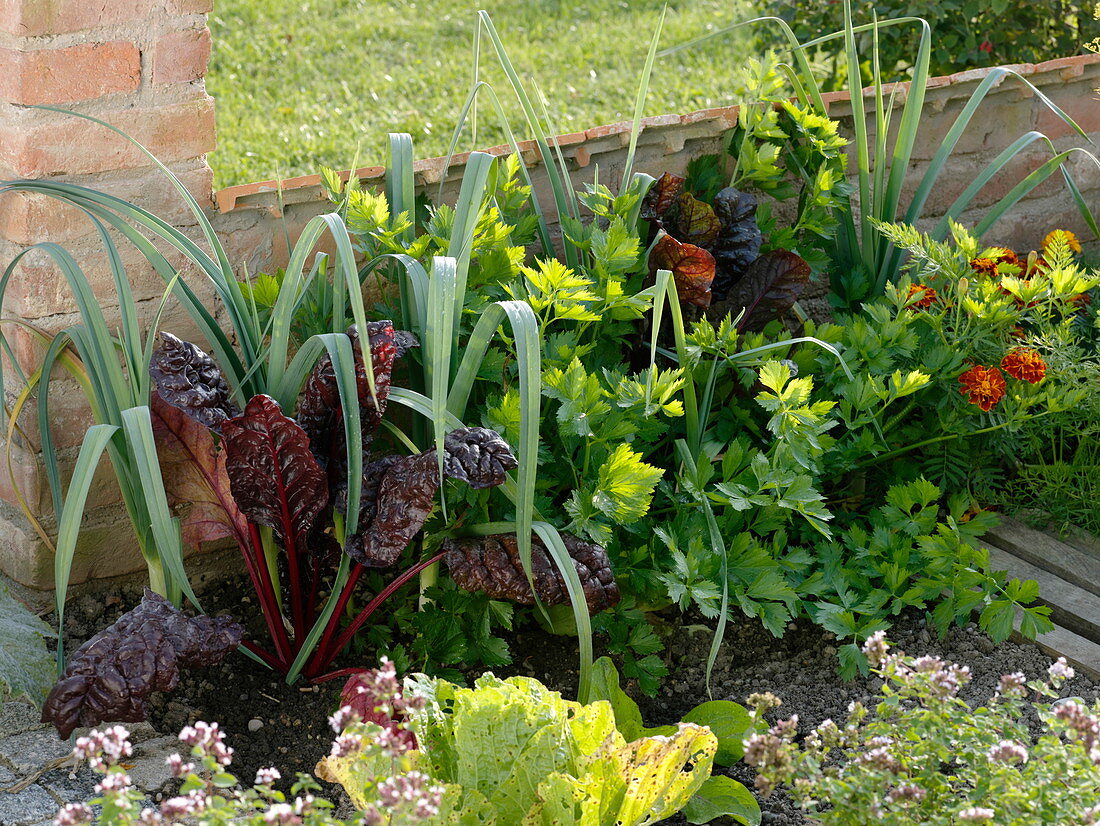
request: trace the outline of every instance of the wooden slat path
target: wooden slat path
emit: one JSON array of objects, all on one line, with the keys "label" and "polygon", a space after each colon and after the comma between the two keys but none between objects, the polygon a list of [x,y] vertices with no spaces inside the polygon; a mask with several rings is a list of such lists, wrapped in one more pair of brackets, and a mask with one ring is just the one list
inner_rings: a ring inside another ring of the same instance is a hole
[{"label": "wooden slat path", "polygon": [[1031,528],[1023,523],[1008,517],[1002,517],[1002,523],[984,537],[985,541],[1068,582],[1096,595],[1100,595],[1100,556],[1088,553],[1083,545],[1069,544]]},{"label": "wooden slat path", "polygon": [[1039,586],[1039,602],[1052,608],[1051,619],[1058,625],[1089,639],[1100,639],[1100,597],[1060,578],[1009,553],[985,543],[978,543],[989,551],[991,567],[995,570],[1007,570],[1011,577],[1035,580]]},{"label": "wooden slat path", "polygon": [[1035,580],[1039,585],[1041,603],[1050,607],[1055,630],[1039,637],[1034,643],[1051,657],[1064,656],[1077,670],[1100,681],[1100,541],[1086,535],[1077,535],[1063,542],[1011,518],[1003,517],[1002,524],[978,543],[989,552],[992,569],[1007,571],[1010,577]]}]

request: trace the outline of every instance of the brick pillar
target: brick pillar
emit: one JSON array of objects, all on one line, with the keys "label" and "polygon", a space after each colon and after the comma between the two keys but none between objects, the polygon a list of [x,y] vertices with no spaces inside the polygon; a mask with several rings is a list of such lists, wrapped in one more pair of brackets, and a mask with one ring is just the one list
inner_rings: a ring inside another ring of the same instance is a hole
[{"label": "brick pillar", "polygon": [[[35,105],[60,106],[110,122],[141,142],[181,178],[202,205],[211,203],[212,176],[204,155],[214,148],[214,108],[203,83],[211,46],[206,20],[213,0],[0,0],[0,179],[58,177],[130,200],[186,230],[196,222],[165,178],[136,148],[105,128],[65,114],[31,108]],[[103,303],[110,324],[117,315],[117,300],[96,233],[87,217],[48,198],[10,193],[0,197],[0,268],[33,243],[52,240],[67,248],[82,265]],[[104,462],[90,500],[72,582],[139,570],[143,567],[108,462]],[[26,257],[8,290],[2,311],[53,334],[78,320],[65,280],[44,254],[35,250]],[[52,556],[27,522],[0,456],[0,570],[26,586],[52,588]],[[14,476],[31,509],[52,533],[54,523],[49,494],[37,455],[39,440],[32,410],[21,418],[25,434],[13,440]],[[77,386],[59,371],[51,397],[61,464],[71,466],[90,417]],[[126,243],[119,243],[140,309],[148,313],[165,289],[162,281]],[[24,370],[35,369],[42,349],[25,333],[8,324],[5,331]],[[17,389],[9,377],[8,404]]]}]

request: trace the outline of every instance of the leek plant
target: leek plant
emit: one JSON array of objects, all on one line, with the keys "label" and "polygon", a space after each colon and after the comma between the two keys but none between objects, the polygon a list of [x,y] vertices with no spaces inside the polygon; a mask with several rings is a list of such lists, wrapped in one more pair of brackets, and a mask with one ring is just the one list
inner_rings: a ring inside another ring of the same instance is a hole
[{"label": "leek plant", "polygon": [[[236,279],[225,250],[200,206],[174,174],[139,144],[114,127],[84,115],[78,115],[118,133],[147,154],[187,202],[206,241],[209,252],[173,226],[145,210],[112,195],[60,181],[16,181],[0,183],[0,192],[36,192],[82,210],[96,226],[112,271],[121,318],[118,332],[113,334],[86,275],[66,250],[54,244],[35,245],[50,255],[62,271],[77,302],[81,322],[54,336],[35,333],[48,346],[40,370],[19,377],[25,385],[9,415],[9,450],[19,412],[36,388],[44,464],[59,524],[55,561],[59,638],[63,630],[64,606],[74,551],[94,470],[105,450],[109,455],[155,589],[178,604],[184,596],[200,607],[185,573],[179,520],[171,514],[159,465],[151,422],[149,369],[160,312],[169,296],[181,304],[199,328],[222,367],[234,402],[240,405],[257,394],[268,394],[288,410],[318,358],[327,352],[332,360],[343,410],[347,453],[348,524],[357,524],[362,480],[362,453],[354,354],[344,330],[350,317],[362,330],[367,326],[359,274],[347,228],[338,214],[321,215],[309,221],[291,255],[279,299],[263,324],[255,302]],[[95,423],[85,437],[66,496],[63,492],[50,421],[49,384],[54,365],[65,367],[78,381],[89,402]],[[293,353],[290,341],[293,316],[320,272],[324,272],[327,258],[318,255],[307,270],[312,249],[326,232],[334,238],[336,251],[332,258],[333,289],[337,298],[329,332],[312,336]],[[134,245],[167,285],[148,332],[143,332],[129,280],[111,230]],[[228,318],[230,330],[223,330],[196,291],[167,260],[147,235],[179,251],[209,281]],[[303,641],[288,678],[296,677],[332,614],[350,568],[346,561],[340,567],[330,597]],[[419,283],[428,283],[428,275],[417,261],[399,260]],[[0,304],[21,258],[22,254],[6,268],[0,283]],[[374,386],[369,351],[364,350],[368,381]],[[12,364],[16,363],[7,339],[0,338]]]},{"label": "leek plant", "polygon": [[[821,88],[808,57],[821,45],[840,40],[854,122],[855,186],[845,205],[838,209],[839,228],[830,245],[834,293],[843,306],[855,307],[862,301],[883,294],[887,283],[898,281],[904,254],[875,229],[876,223],[914,223],[921,218],[933,189],[946,184],[942,177],[948,161],[990,91],[1008,77],[1020,83],[1080,137],[1091,143],[1085,131],[1044,93],[1009,67],[992,68],[972,93],[917,182],[915,190],[907,197],[903,190],[914,155],[929,83],[932,30],[927,20],[916,17],[891,18],[860,25],[853,24],[850,0],[844,0],[844,30],[801,43],[781,17],[760,17],[725,27],[659,53],[666,56],[747,25],[772,24],[778,26],[789,48],[790,62],[782,66],[797,101],[827,116]],[[1060,172],[1089,229],[1100,236],[1100,230],[1066,163],[1078,153],[1100,166],[1100,162],[1092,152],[1078,146],[1059,151],[1043,133],[1033,130],[1015,139],[984,168],[954,201],[932,231],[934,240],[946,239],[950,224],[972,205],[975,197],[993,178],[1004,174],[1011,161],[1034,144],[1046,147],[1052,156],[1026,175],[990,208],[974,230],[979,238],[1012,207],[1056,172]],[[915,26],[921,31],[911,80],[904,89],[896,84],[887,93],[879,61],[878,32],[886,27]],[[861,65],[872,66],[871,109],[867,110],[861,83]],[[871,31],[871,54],[861,54],[855,35]],[[894,123],[897,95],[903,94],[898,122]]]}]

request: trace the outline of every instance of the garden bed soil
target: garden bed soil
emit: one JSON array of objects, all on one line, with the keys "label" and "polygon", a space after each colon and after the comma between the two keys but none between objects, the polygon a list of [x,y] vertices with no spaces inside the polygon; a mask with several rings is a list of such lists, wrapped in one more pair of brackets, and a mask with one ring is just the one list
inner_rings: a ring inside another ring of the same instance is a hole
[{"label": "garden bed soil", "polygon": [[[781,718],[797,713],[803,732],[827,719],[844,720],[850,701],[870,702],[881,683],[874,677],[845,682],[838,675],[834,636],[807,622],[792,623],[784,637],[778,640],[754,621],[731,625],[713,671],[709,693],[705,681],[705,666],[712,633],[710,626],[655,618],[666,638],[666,661],[670,671],[657,698],[636,695],[648,725],[672,723],[700,702],[714,698],[742,702],[753,692],[772,691],[785,702],[775,714]],[[274,765],[289,783],[297,772],[312,772],[316,762],[328,752],[332,736],[326,720],[337,705],[341,679],[318,686],[287,686],[279,676],[244,657],[233,656],[219,666],[185,673],[176,692],[153,700],[151,722],[160,733],[173,734],[195,720],[218,721],[235,751],[232,770],[245,783],[251,782],[257,769]],[[901,616],[889,635],[899,648],[911,654],[934,654],[970,667],[974,678],[961,695],[972,704],[983,702],[992,694],[1002,674],[1021,670],[1029,679],[1043,674],[1051,660],[1032,644],[996,643],[973,625],[953,629],[942,640],[915,611]],[[551,636],[534,626],[519,631],[511,638],[512,666],[495,670],[502,676],[525,673],[573,697],[578,679],[575,642],[570,638]],[[141,596],[135,589],[122,589],[74,600],[68,611],[69,650],[132,606]],[[208,610],[250,614],[246,582],[227,581],[202,595]],[[785,794],[779,792],[761,801],[763,825],[792,826],[808,822]],[[1065,696],[1079,696],[1090,702],[1100,695],[1099,685],[1080,675],[1065,686]],[[752,789],[754,771],[741,763],[726,772]],[[324,784],[334,800],[340,790]],[[679,815],[668,824],[686,823]]]}]

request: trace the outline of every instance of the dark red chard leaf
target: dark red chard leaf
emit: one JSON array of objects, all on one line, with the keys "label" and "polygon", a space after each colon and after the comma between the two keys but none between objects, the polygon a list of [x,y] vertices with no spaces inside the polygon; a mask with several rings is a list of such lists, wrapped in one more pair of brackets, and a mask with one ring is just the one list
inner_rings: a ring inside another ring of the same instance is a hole
[{"label": "dark red chard leaf", "polygon": [[758,256],[762,243],[762,235],[756,221],[757,200],[751,195],[727,186],[715,196],[715,212],[721,223],[721,230],[711,250],[716,262],[717,272],[713,289],[716,299],[725,299],[732,285],[739,281],[747,269]]},{"label": "dark red chard leaf", "polygon": [[[516,534],[500,534],[491,536],[450,539],[444,542],[445,560],[452,578],[459,587],[469,591],[482,591],[494,599],[508,600],[524,604],[534,604],[535,600],[523,569]],[[602,547],[584,541],[570,534],[562,533],[561,537],[580,579],[589,611],[596,613],[614,605],[619,601],[620,595],[606,552]],[[565,582],[539,537],[532,536],[532,579],[540,600],[547,606],[569,603],[569,597]]]},{"label": "dark red chard leaf", "polygon": [[[379,425],[386,406],[394,361],[412,347],[420,346],[411,332],[395,331],[389,320],[368,323],[368,334],[375,385],[375,396],[371,394],[358,328],[353,324],[347,331],[355,357],[357,391],[360,404],[361,425],[365,437],[369,437]],[[342,429],[335,426],[341,419],[341,408],[337,381],[331,357],[327,352],[318,362],[306,381],[299,398],[296,419],[309,436],[319,459],[326,460],[330,454],[329,450],[337,440],[342,439]]]},{"label": "dark red chard leaf", "polygon": [[228,386],[220,369],[210,356],[194,345],[162,331],[162,345],[152,353],[149,370],[155,389],[166,403],[181,410],[205,426],[218,430],[225,420],[240,413],[231,400]]},{"label": "dark red chard leaf", "polygon": [[759,331],[769,322],[780,318],[788,312],[797,300],[809,280],[811,271],[808,263],[795,253],[785,250],[772,250],[759,257],[749,268],[741,280],[735,285],[724,303],[736,315],[743,307],[746,313],[738,327],[742,330]]},{"label": "dark red chard leaf", "polygon": [[95,726],[105,722],[139,722],[146,719],[148,699],[153,692],[172,691],[179,682],[180,670],[217,664],[240,644],[244,628],[230,617],[188,617],[162,597],[146,589],[143,601],[112,625],[95,636],[77,650],[48,696],[42,711],[42,721],[54,725],[62,739],[68,738],[76,728]]},{"label": "dark red chard leaf", "polygon": [[722,227],[714,209],[709,205],[695,198],[690,193],[682,193],[676,201],[675,216],[667,230],[681,242],[709,249],[716,240]]},{"label": "dark red chard leaf", "polygon": [[271,527],[280,539],[297,542],[309,532],[317,515],[328,504],[328,488],[325,474],[310,451],[309,439],[305,432],[294,420],[284,416],[277,402],[269,396],[258,394],[251,399],[241,416],[226,421],[222,427],[226,457],[226,468],[234,498],[243,513],[256,524]]},{"label": "dark red chard leaf", "polygon": [[[393,563],[421,528],[433,510],[440,481],[437,457],[433,449],[417,455],[403,457],[389,456],[367,465],[364,472],[359,529],[347,542],[346,551],[354,560],[368,567],[384,567]],[[489,428],[459,428],[445,436],[443,473],[448,477],[463,481],[477,489],[492,487],[504,483],[507,472],[518,467],[518,462],[505,440]],[[346,504],[337,497],[337,507],[346,511]]]},{"label": "dark red chard leaf", "polygon": [[650,270],[665,269],[670,270],[674,277],[678,295],[682,302],[705,308],[709,306],[711,299],[711,285],[715,276],[715,260],[706,250],[691,244],[683,244],[671,236],[666,234],[655,245],[650,255]]},{"label": "dark red chard leaf", "polygon": [[174,506],[184,505],[187,509],[182,518],[183,540],[195,548],[204,543],[232,536],[245,545],[249,543],[247,521],[233,497],[226,467],[226,452],[217,447],[211,430],[181,410],[166,403],[155,390],[151,396],[152,423],[161,470],[170,503]]},{"label": "dark red chard leaf", "polygon": [[417,748],[417,740],[414,733],[402,725],[405,718],[399,698],[399,708],[393,708],[394,703],[392,686],[387,684],[395,680],[393,673],[378,669],[369,669],[352,675],[342,688],[340,698],[341,707],[349,707],[362,722],[373,722],[386,729],[410,750]]},{"label": "dark red chard leaf", "polygon": [[641,216],[646,221],[662,220],[666,217],[683,190],[685,178],[666,172],[652,185],[643,200]]},{"label": "dark red chard leaf", "polygon": [[444,470],[447,477],[465,482],[472,488],[481,489],[498,486],[504,482],[508,472],[518,467],[518,462],[507,442],[497,433],[491,429],[476,427],[459,429],[446,435],[444,449],[445,453]]},{"label": "dark red chard leaf", "polygon": [[377,495],[372,507],[367,509],[371,516],[368,522],[360,519],[360,532],[348,539],[345,549],[352,559],[367,567],[385,567],[394,563],[431,514],[440,481],[437,459],[434,450],[411,456],[392,458],[377,484]]}]

